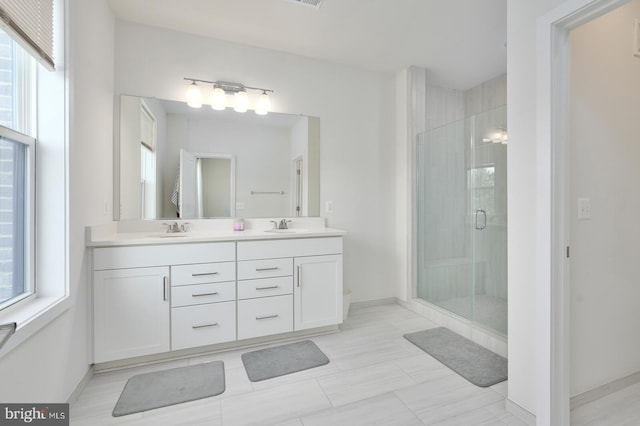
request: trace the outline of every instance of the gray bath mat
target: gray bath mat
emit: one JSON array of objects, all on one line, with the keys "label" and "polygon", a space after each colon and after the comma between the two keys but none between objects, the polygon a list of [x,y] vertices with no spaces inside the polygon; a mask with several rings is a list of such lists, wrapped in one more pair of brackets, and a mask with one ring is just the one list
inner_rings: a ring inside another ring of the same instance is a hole
[{"label": "gray bath mat", "polygon": [[483,347],[443,327],[440,327],[404,335],[405,338],[472,383],[478,386],[487,387],[503,381],[507,379],[507,359],[494,353]]},{"label": "gray bath mat", "polygon": [[113,411],[112,416],[116,417],[185,402],[213,396],[223,393],[225,389],[225,382],[224,365],[221,360],[212,362],[148,373],[134,376],[129,379]]},{"label": "gray bath mat", "polygon": [[268,348],[246,353],[241,357],[249,378],[252,382],[256,382],[316,367],[329,363],[329,359],[312,341],[306,340],[304,341]]}]

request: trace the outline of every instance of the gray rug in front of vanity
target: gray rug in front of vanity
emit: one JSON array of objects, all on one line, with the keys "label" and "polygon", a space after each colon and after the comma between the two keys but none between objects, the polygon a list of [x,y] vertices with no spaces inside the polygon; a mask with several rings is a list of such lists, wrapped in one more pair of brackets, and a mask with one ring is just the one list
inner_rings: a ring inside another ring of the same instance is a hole
[{"label": "gray rug in front of vanity", "polygon": [[503,381],[507,379],[507,359],[443,327],[439,327],[413,333],[405,334],[404,337],[412,343],[435,358],[446,366],[472,383],[478,386],[487,387]]},{"label": "gray rug in front of vanity", "polygon": [[225,378],[224,365],[221,360],[205,363],[142,374],[131,377],[127,382],[123,391],[113,411],[112,416],[116,417],[209,397],[223,393],[225,389]]},{"label": "gray rug in front of vanity", "polygon": [[245,353],[241,357],[249,378],[252,382],[256,382],[316,367],[329,363],[327,356],[310,340],[303,341],[259,350],[251,352]]}]

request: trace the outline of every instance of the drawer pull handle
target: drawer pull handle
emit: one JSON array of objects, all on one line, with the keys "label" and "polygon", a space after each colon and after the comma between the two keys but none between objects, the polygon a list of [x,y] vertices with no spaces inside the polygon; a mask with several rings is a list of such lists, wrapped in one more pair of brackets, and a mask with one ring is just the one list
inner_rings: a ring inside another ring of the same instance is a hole
[{"label": "drawer pull handle", "polygon": [[269,267],[267,268],[256,268],[256,272],[269,271],[277,270],[280,268],[278,267]]},{"label": "drawer pull handle", "polygon": [[209,293],[204,293],[192,294],[192,297],[197,297],[208,296],[217,295],[220,293],[218,292],[211,292]]},{"label": "drawer pull handle", "polygon": [[212,323],[210,324],[193,325],[192,328],[193,329],[199,329],[204,328],[217,326],[219,324],[217,323]]},{"label": "drawer pull handle", "polygon": [[261,287],[256,287],[256,290],[263,290],[276,289],[280,287],[277,285],[273,286]]},{"label": "drawer pull handle", "polygon": [[192,277],[209,276],[213,275],[217,275],[220,273],[218,272],[207,272],[203,273],[192,273]]},{"label": "drawer pull handle", "polygon": [[276,314],[272,315],[264,316],[260,317],[256,317],[256,320],[260,320],[276,318],[279,316]]}]

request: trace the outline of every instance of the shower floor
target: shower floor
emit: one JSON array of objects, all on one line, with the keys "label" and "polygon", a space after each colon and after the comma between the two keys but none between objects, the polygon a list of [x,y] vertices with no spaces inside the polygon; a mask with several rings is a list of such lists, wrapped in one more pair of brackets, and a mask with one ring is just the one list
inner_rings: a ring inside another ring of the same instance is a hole
[{"label": "shower floor", "polygon": [[[432,303],[465,318],[470,319],[479,324],[503,335],[507,337],[507,303],[506,299],[481,294],[474,296],[473,301],[471,296],[454,298],[442,300],[435,302],[429,301]],[[475,301],[475,313],[472,308]]]}]

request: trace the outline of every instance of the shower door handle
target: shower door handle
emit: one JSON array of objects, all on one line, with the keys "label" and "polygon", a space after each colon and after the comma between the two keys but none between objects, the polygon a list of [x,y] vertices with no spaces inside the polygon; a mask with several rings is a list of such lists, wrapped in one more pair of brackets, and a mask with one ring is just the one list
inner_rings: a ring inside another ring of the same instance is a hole
[{"label": "shower door handle", "polygon": [[482,209],[477,209],[475,212],[475,229],[480,230],[486,229],[487,219],[486,211]]}]

